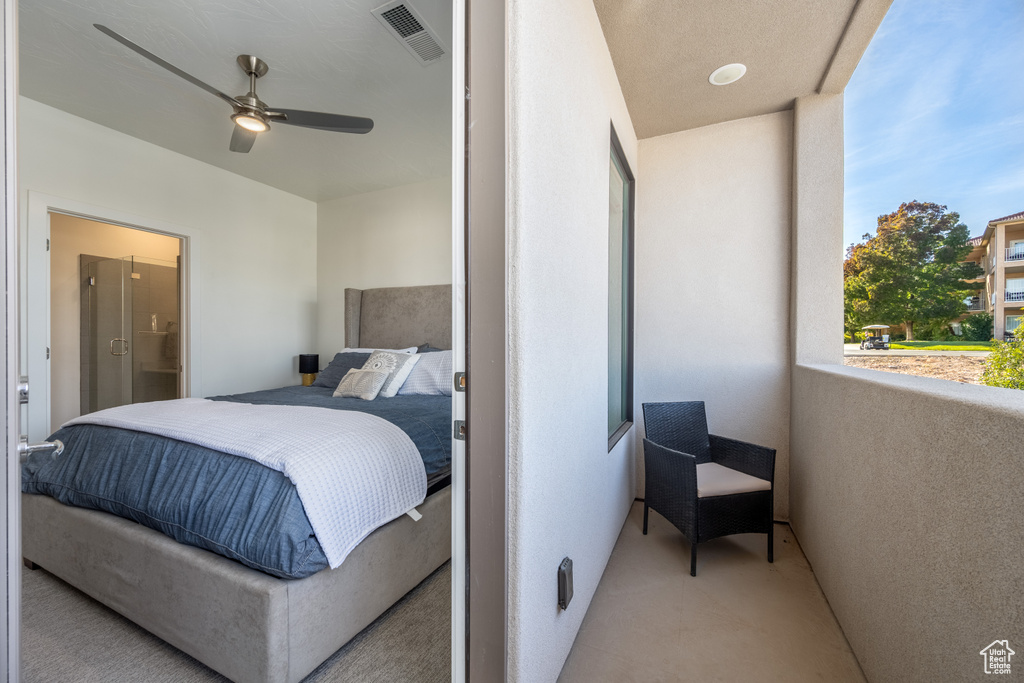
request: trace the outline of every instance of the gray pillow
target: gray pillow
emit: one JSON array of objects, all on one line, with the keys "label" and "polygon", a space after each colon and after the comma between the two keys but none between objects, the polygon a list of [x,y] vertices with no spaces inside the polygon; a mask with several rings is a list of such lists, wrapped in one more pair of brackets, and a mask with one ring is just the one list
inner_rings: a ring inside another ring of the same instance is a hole
[{"label": "gray pillow", "polygon": [[436,348],[431,346],[428,342],[417,347],[416,353],[423,354],[421,353],[426,353],[443,351],[443,349]]},{"label": "gray pillow", "polygon": [[333,394],[334,397],[340,397],[359,398],[365,400],[373,400],[378,394],[388,377],[388,373],[383,371],[357,369],[353,369],[348,371]]},{"label": "gray pillow", "polygon": [[318,375],[312,386],[328,388],[336,388],[349,370],[362,368],[371,353],[340,352],[336,354],[333,360]]},{"label": "gray pillow", "polygon": [[380,397],[394,397],[418,361],[420,357],[414,354],[396,353],[384,351],[374,351],[364,365],[362,370],[369,370],[384,371],[389,375],[380,390]]}]

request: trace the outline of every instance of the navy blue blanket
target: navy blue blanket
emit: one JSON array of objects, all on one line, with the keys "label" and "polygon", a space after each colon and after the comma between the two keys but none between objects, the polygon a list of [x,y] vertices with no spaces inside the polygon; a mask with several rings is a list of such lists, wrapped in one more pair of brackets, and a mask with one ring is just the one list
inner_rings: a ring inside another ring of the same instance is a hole
[{"label": "navy blue blanket", "polygon": [[[156,529],[180,542],[210,550],[267,573],[284,578],[304,578],[329,565],[313,533],[293,484],[282,474],[250,460],[160,436],[94,425],[78,425],[58,430],[51,438],[65,442],[65,452],[57,458],[48,453],[35,453],[22,468],[22,491],[49,495],[66,504],[107,511]],[[429,480],[435,480],[450,470],[450,397],[438,396],[400,396],[369,401],[331,398],[332,390],[314,387],[289,387],[213,399],[237,402],[314,406],[368,412],[390,421],[407,433],[421,452]]]}]

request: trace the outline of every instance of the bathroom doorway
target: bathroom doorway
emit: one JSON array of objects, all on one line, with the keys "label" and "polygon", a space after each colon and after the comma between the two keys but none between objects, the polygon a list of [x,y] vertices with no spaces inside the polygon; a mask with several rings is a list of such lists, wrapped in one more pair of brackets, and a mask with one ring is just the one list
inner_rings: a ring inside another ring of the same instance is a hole
[{"label": "bathroom doorway", "polygon": [[81,305],[80,326],[80,409],[82,414],[126,404],[180,398],[180,284],[178,263],[133,255],[121,258],[103,258],[82,254],[80,258]]},{"label": "bathroom doorway", "polygon": [[51,367],[51,431],[72,417],[119,405],[182,397],[181,334],[181,238],[59,213],[50,212]]}]

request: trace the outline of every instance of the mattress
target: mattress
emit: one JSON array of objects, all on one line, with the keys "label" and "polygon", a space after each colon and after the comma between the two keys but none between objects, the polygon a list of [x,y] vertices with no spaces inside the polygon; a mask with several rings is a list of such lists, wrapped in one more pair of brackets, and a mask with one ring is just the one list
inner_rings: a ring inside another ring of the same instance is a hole
[{"label": "mattress", "polygon": [[[268,574],[283,578],[305,578],[328,566],[327,559],[316,538],[293,484],[285,475],[253,461],[173,439],[140,432],[95,425],[75,425],[59,429],[51,438],[65,442],[65,452],[56,458],[47,453],[34,454],[22,469],[22,491],[46,495],[69,505],[106,511],[155,529],[180,542],[212,551]],[[432,491],[437,489],[450,471],[450,398],[442,396],[400,396],[372,401],[332,398],[332,390],[315,387],[285,387],[280,389],[218,397],[213,400],[275,405],[299,405],[365,412],[382,418],[402,429],[419,449]]]}]

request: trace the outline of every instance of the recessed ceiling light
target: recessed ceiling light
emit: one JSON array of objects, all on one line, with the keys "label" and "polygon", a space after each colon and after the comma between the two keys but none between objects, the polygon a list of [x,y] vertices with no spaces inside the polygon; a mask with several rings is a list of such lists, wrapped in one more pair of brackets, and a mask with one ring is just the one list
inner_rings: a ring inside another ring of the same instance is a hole
[{"label": "recessed ceiling light", "polygon": [[711,73],[709,77],[709,82],[713,85],[721,86],[733,83],[741,78],[746,73],[746,65],[738,63],[734,63],[720,67]]}]

